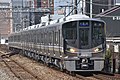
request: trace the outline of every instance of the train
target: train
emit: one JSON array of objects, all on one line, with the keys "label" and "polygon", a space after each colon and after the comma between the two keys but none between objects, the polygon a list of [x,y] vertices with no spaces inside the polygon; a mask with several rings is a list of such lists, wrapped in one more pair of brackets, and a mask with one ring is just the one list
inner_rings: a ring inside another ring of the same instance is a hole
[{"label": "train", "polygon": [[10,50],[12,51],[16,51],[26,56],[34,59],[38,61],[41,61],[47,64],[56,66],[62,70],[66,70],[71,72],[90,71],[102,71],[104,68],[104,59],[106,48],[106,40],[105,25],[106,25],[104,21],[99,19],[89,18],[88,16],[79,14],[75,14],[64,18],[59,19],[55,21],[51,22],[42,23],[28,27],[23,30],[16,32],[11,33],[8,38],[8,45]]}]

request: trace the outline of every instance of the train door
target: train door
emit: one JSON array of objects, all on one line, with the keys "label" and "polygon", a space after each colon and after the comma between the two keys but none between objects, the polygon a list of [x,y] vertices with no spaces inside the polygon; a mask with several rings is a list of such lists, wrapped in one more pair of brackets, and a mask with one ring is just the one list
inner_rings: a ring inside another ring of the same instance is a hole
[{"label": "train door", "polygon": [[80,28],[79,31],[79,37],[80,41],[79,39],[80,43],[79,41],[79,47],[82,48],[89,48],[89,28]]},{"label": "train door", "polygon": [[91,37],[90,32],[91,34],[90,30],[89,21],[79,21],[78,32],[79,38],[78,42],[79,44],[78,45],[80,49],[89,49],[90,47],[90,39],[91,41],[90,35]]}]

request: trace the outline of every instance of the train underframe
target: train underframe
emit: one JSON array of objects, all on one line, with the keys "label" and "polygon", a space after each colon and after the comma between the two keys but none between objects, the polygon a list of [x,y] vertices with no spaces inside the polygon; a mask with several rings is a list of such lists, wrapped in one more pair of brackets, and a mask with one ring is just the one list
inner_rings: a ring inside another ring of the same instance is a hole
[{"label": "train underframe", "polygon": [[[66,58],[62,59],[48,56],[39,54],[39,53],[31,51],[20,49],[12,47],[9,47],[10,50],[16,53],[18,53],[30,58],[35,60],[39,62],[40,61],[48,65],[48,66],[52,66],[50,65],[58,67],[60,70],[66,70],[72,72],[87,71],[92,71],[90,72],[95,71],[102,71],[104,68],[104,58],[88,58],[84,57],[80,58],[81,57],[77,58],[79,57],[75,58],[76,57],[72,58]],[[83,59],[87,59],[88,60],[87,63],[82,62]]]}]

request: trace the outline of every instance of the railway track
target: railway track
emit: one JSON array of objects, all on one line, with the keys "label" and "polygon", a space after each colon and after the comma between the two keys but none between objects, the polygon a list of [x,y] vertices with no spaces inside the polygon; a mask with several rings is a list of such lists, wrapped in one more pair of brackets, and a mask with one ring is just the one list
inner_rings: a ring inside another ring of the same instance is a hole
[{"label": "railway track", "polygon": [[16,77],[20,80],[27,80],[25,79],[32,80],[42,80],[42,79],[35,75],[33,75],[35,74],[31,72],[27,69],[23,67],[18,63],[12,59],[7,56],[6,56],[4,52],[0,51],[0,54],[1,52],[4,56],[1,57],[1,61],[6,65],[6,68],[7,66],[14,75]]},{"label": "railway track", "polygon": [[91,76],[87,77],[79,75],[77,75],[75,76],[83,80],[120,80],[120,76],[115,76],[109,75],[105,74],[107,75],[103,74],[101,74],[97,73],[99,74],[94,74]]},{"label": "railway track", "polygon": [[[24,66],[22,66],[22,64],[18,62],[17,61],[10,58],[8,57],[10,56],[5,56],[7,55],[4,56],[0,58],[1,60],[10,70],[19,80],[26,80],[24,79],[33,80],[45,80],[41,78],[33,72],[28,69]],[[73,75],[73,80],[120,80],[120,76],[114,76],[102,74],[97,73],[99,74],[93,74],[92,76],[88,76],[88,77],[76,74],[75,75],[74,77]],[[0,51],[1,54],[6,54],[4,52]],[[64,80],[64,78],[63,77],[59,77],[62,79],[59,80]],[[68,74],[64,73],[62,74],[65,76]],[[59,75],[60,71],[58,71],[58,75]],[[34,59],[32,62],[35,63]],[[53,69],[52,67],[51,72],[53,72],[52,68]],[[57,75],[54,76],[58,77]],[[43,65],[45,66],[44,63]],[[67,78],[66,80],[68,80]]]},{"label": "railway track", "polygon": [[[16,77],[20,80],[26,80],[24,79],[33,80],[43,80],[37,76],[32,72],[21,65],[21,64],[14,60],[5,55],[4,57],[0,57],[2,58],[2,62],[4,62],[4,63]],[[109,80],[114,80],[114,79],[116,80],[120,80],[120,78],[115,79],[115,78],[112,77],[114,76],[101,75],[103,74],[99,75],[101,74],[95,74],[92,76],[87,77],[80,75],[76,74],[73,76],[75,79],[76,80],[106,80],[104,79]],[[0,53],[5,54],[5,53],[0,51]],[[64,75],[68,74],[69,73],[64,73]],[[35,62],[33,61],[32,61],[33,63]],[[44,66],[46,65],[44,64],[43,64]]]},{"label": "railway track", "polygon": [[103,74],[93,74],[94,77],[101,80],[120,80],[120,77],[107,75]]},{"label": "railway track", "polygon": [[[4,63],[10,70],[15,76],[16,77],[20,80],[26,80],[24,79],[33,80],[43,80],[37,76],[32,72],[29,72],[31,71],[27,69],[18,62],[12,59],[5,55],[2,57],[0,58],[2,58],[2,62],[4,62]],[[88,78],[87,78],[81,75],[74,74],[76,75],[74,77],[73,75],[73,80],[93,80]],[[59,73],[61,71],[58,71],[58,69],[54,68],[53,68],[52,67],[50,71],[53,72],[53,70],[57,70]],[[66,76],[68,74],[66,73],[62,73]],[[0,51],[0,53],[5,54],[4,52]],[[32,60],[32,64],[33,63],[36,61]],[[64,80],[64,78],[60,77],[58,78],[60,78]],[[42,65],[47,66],[45,64]],[[59,77],[57,75],[54,76]]]}]

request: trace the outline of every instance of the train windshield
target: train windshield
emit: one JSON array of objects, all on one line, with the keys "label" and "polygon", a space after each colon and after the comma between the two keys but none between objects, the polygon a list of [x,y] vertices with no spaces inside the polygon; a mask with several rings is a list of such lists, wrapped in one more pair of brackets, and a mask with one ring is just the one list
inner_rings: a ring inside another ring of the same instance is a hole
[{"label": "train windshield", "polygon": [[77,22],[73,21],[74,22],[70,22],[63,24],[63,37],[66,39],[77,39]]},{"label": "train windshield", "polygon": [[102,22],[92,21],[92,47],[95,47],[101,44],[103,44],[105,39],[104,40],[105,35],[104,28],[104,23]]}]

